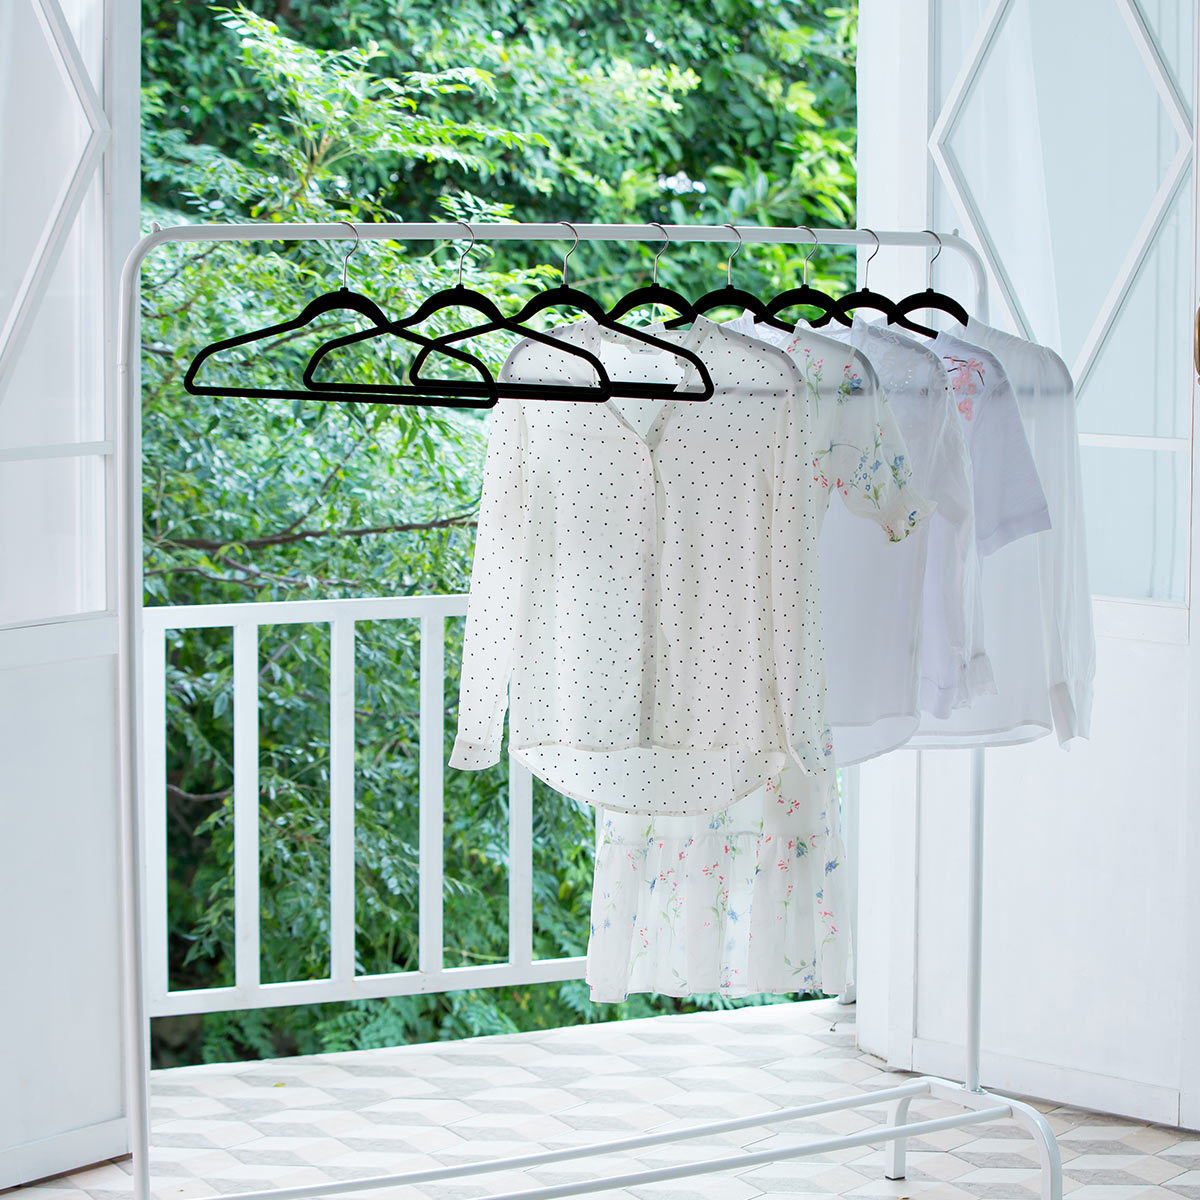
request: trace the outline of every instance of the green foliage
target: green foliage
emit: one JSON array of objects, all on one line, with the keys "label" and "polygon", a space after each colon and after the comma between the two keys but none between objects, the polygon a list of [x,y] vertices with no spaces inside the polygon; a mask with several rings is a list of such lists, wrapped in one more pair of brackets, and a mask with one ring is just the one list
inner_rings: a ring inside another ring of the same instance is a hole
[{"label": "green foliage", "polygon": [[[423,0],[280,0],[232,10],[145,0],[143,165],[146,221],[468,219],[845,223],[853,214],[853,13],[802,0],[716,0],[702,10],[664,0],[634,7],[601,0],[437,4]],[[348,241],[171,247],[154,254],[143,275],[145,595],[149,605],[464,592],[468,584],[487,426],[480,414],[387,406],[197,399],[181,390],[183,372],[198,348],[220,337],[292,318],[306,299],[340,283]],[[320,978],[329,974],[329,640],[326,626],[264,628],[259,644],[262,958],[264,980]],[[172,632],[167,643],[171,986],[192,988],[233,982],[232,660],[229,629]],[[361,622],[356,647],[356,969],[363,974],[416,968],[419,629],[412,621]],[[162,1063],[352,1048],[679,1010],[679,1002],[641,995],[616,1008],[591,1005],[581,981],[558,985],[212,1015],[155,1024],[155,1059]],[[507,951],[507,780],[503,768],[447,775],[444,903],[447,965],[502,961]],[[592,811],[538,787],[535,793],[535,956],[584,953],[591,879]],[[349,285],[397,314],[458,277],[460,248],[364,242],[345,264]],[[361,321],[335,312],[308,329],[206,364],[207,379],[228,372],[259,388],[297,379],[317,344]],[[476,246],[463,277],[508,308],[557,276],[558,255],[541,246]],[[610,300],[644,277],[656,248],[590,244],[572,260],[572,279]],[[757,246],[738,257],[734,280],[762,293],[794,283],[803,251]],[[725,271],[720,248],[683,245],[663,256],[664,281],[702,292]],[[391,343],[338,359],[330,368],[355,383],[398,376],[410,357]],[[461,621],[447,622],[446,730],[454,731]],[[822,250],[813,277],[827,282],[848,271],[848,261]],[[501,335],[482,351],[498,365],[507,349]]]}]

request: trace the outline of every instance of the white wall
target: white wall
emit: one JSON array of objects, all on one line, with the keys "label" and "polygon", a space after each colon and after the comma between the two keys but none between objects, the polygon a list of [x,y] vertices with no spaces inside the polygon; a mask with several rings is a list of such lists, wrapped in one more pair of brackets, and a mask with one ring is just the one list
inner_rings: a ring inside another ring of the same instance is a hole
[{"label": "white wall", "polygon": [[[1147,27],[1190,109],[1194,67],[1188,0],[1166,0],[1134,10],[1115,0],[1014,0],[990,61],[1004,65],[1002,79],[984,74],[958,125],[956,162],[979,196],[957,194],[932,167],[925,142],[986,18],[1000,7],[975,0],[863,0],[860,66],[860,225],[961,230],[989,254],[994,268],[992,324],[1015,329],[1024,321],[1087,377],[1079,403],[1086,466],[1102,468],[1088,496],[1094,581],[1116,596],[1095,601],[1099,661],[1092,738],[1064,753],[1053,740],[987,752],[983,1074],[984,1084],[1169,1123],[1200,1125],[1200,980],[1200,886],[1190,865],[1198,855],[1195,674],[1187,605],[1191,379],[1188,357],[1194,233],[1190,178],[1166,197],[1158,226],[1144,219],[1146,199],[1180,162],[1171,122],[1147,116],[1161,100],[1131,13]],[[859,1024],[862,1045],[899,1066],[962,1077],[967,755],[964,751],[906,752],[863,768],[861,822]],[[1045,52],[1048,23],[1068,26],[1100,66],[1132,57],[1143,76],[1122,74],[1130,129],[1114,128],[1120,106],[1102,122],[1057,125],[1076,63]],[[921,259],[895,253],[872,266],[872,285],[904,293],[922,286]],[[1086,203],[1072,199],[1060,142],[1071,133],[1081,176],[1112,178]],[[1121,144],[1139,142],[1140,174],[1123,193]],[[1087,271],[1072,264],[1092,244],[1108,270],[1080,291]],[[1109,296],[1110,322],[1089,359],[1088,335],[1100,328]],[[967,296],[963,276],[951,268],[939,280]],[[1119,489],[1133,476],[1151,481],[1128,500]],[[1126,529],[1116,531],[1107,501],[1115,494]],[[1140,270],[1134,252],[1147,231],[1150,240]],[[1152,337],[1142,322],[1147,309],[1158,316]],[[1120,303],[1122,279],[1137,303]]]}]

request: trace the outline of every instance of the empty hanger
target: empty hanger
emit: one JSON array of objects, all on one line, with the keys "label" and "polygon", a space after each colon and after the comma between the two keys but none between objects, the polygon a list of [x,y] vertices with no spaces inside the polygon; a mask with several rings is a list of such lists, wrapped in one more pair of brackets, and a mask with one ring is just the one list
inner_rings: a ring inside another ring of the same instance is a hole
[{"label": "empty hanger", "polygon": [[[612,393],[611,382],[601,361],[588,351],[526,327],[519,318],[508,318],[487,295],[462,285],[464,264],[477,239],[471,225],[459,220],[470,236],[471,241],[460,255],[456,283],[427,297],[413,314],[380,327],[332,339],[313,354],[304,373],[305,383],[317,390],[339,390],[364,395],[481,397],[489,408],[503,394],[537,399],[605,401]],[[595,375],[596,382],[587,386],[537,383],[510,385],[497,383],[488,372],[488,386],[478,382],[423,378],[421,371],[431,355],[443,354],[456,359],[464,356],[451,342],[497,330],[506,330],[553,347],[585,361]],[[316,380],[316,371],[324,359],[337,348],[391,335],[415,342],[421,347],[408,371],[409,383],[351,384]],[[485,324],[437,338],[416,333],[411,327],[449,308],[468,308],[488,318]]]},{"label": "empty hanger", "polygon": [[[197,383],[197,376],[202,365],[221,351],[271,339],[303,328],[326,313],[350,310],[366,317],[375,327],[371,333],[388,324],[388,318],[373,300],[347,288],[348,260],[359,247],[360,239],[357,229],[346,220],[356,240],[344,258],[341,288],[323,294],[310,301],[295,318],[243,334],[219,340],[205,347],[194,357],[185,374],[183,384],[185,390],[194,395],[264,398],[314,399],[328,401],[358,400],[352,391],[338,387],[316,394],[308,387],[259,388]],[[480,381],[494,381],[484,364],[471,355],[455,351],[454,356],[482,376]]]}]

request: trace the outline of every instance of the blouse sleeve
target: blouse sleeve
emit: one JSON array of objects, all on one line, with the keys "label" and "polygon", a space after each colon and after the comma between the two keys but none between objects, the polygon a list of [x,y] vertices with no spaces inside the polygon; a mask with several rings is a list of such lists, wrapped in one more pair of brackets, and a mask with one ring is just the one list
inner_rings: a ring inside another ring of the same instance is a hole
[{"label": "blouse sleeve", "polygon": [[1080,456],[1074,385],[1066,365],[1052,350],[1043,349],[1036,410],[1030,415],[1038,430],[1037,451],[1044,478],[1050,481],[1048,497],[1053,515],[1050,532],[1039,539],[1039,559],[1043,582],[1041,590],[1050,702],[1057,739],[1063,745],[1078,737],[1089,738],[1096,662],[1096,648],[1088,572]]},{"label": "blouse sleeve", "polygon": [[520,402],[501,399],[494,409],[484,468],[484,477],[466,620],[460,686],[458,731],[448,765],[459,769],[481,770],[499,762],[509,679],[513,668],[518,629],[526,587],[529,510],[525,476],[526,431]]},{"label": "blouse sleeve", "polygon": [[865,359],[856,354],[844,367],[835,391],[822,393],[817,402],[818,417],[811,476],[829,497],[836,491],[853,514],[874,520],[892,543],[902,541],[925,521],[937,506],[919,493],[912,483],[912,472],[907,449],[877,376]]}]

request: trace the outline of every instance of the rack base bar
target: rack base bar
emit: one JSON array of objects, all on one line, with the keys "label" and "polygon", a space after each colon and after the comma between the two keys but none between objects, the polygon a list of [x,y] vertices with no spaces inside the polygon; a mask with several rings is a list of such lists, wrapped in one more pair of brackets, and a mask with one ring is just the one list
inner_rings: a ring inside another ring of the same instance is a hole
[{"label": "rack base bar", "polygon": [[[857,1134],[842,1136],[773,1149],[611,1177],[486,1196],[479,1200],[556,1200],[560,1198],[735,1169],[742,1169],[841,1149],[873,1145],[897,1136],[899,1131],[892,1127],[880,1127]],[[1012,1114],[1007,1103],[993,1107],[912,1124],[911,1130],[928,1133],[999,1119]]]},{"label": "rack base bar", "polygon": [[[783,1147],[613,1176],[608,1176],[514,1192],[488,1195],[479,1200],[552,1200],[733,1169],[743,1170],[759,1165],[842,1149],[873,1145],[894,1139],[977,1124],[1013,1115],[1008,1101],[942,1118],[931,1119],[898,1126],[880,1126],[854,1134],[837,1136]],[[500,1160],[395,1176],[233,1194],[223,1200],[264,1200],[270,1198],[326,1195],[388,1184],[413,1185],[478,1173],[580,1159],[624,1145],[671,1142],[699,1135],[694,1129],[596,1146],[570,1149],[516,1159]],[[756,1120],[757,1125],[779,1120],[781,1112]],[[704,1128],[727,1128],[732,1122]],[[871,1099],[860,1095],[851,1100]]]},{"label": "rack base bar", "polygon": [[347,1192],[368,1190],[389,1185],[414,1185],[511,1170],[518,1170],[607,1154],[625,1152],[707,1136],[732,1132],[874,1104],[895,1102],[931,1094],[927,1080],[918,1078],[896,1087],[762,1113],[740,1118],[596,1143],[590,1145],[431,1169],[420,1172],[365,1177],[361,1179],[229,1195],[222,1200],[256,1200],[268,1196],[281,1200],[297,1197],[339,1195]]},{"label": "rack base bar", "polygon": [[[1013,1120],[1028,1131],[1038,1147],[1041,1172],[1041,1200],[1062,1200],[1062,1167],[1061,1154],[1053,1129],[1043,1114],[1028,1103],[995,1095],[936,1077],[922,1077],[918,1082],[925,1085],[931,1097],[956,1103],[979,1111],[998,1099],[1003,1099]],[[892,1138],[888,1153],[888,1165],[884,1176],[890,1180],[904,1179],[906,1171],[906,1138],[912,1134]],[[905,1126],[912,1096],[899,1097],[893,1104],[890,1124],[898,1129]]]}]

